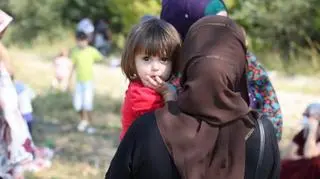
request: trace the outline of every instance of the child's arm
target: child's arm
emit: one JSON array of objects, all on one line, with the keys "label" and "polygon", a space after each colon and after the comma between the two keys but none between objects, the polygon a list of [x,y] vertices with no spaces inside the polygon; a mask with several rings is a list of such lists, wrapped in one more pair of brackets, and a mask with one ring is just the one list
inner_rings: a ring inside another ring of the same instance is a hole
[{"label": "child's arm", "polygon": [[104,57],[97,49],[93,49],[94,51],[93,50],[94,61],[97,62],[101,61],[105,58]]},{"label": "child's arm", "polygon": [[68,80],[67,85],[68,83],[68,90],[72,89],[71,88],[71,86],[72,82],[71,84],[73,74],[75,70],[76,66],[75,68],[75,64],[72,64],[72,66]]}]

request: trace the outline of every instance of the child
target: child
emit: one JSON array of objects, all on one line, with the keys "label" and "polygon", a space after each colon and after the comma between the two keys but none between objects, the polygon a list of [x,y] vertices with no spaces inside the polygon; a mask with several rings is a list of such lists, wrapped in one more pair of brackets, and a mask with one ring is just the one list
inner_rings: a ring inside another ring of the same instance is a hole
[{"label": "child", "polygon": [[[161,17],[160,18],[172,24],[178,31],[183,39],[191,26],[198,20],[204,16],[213,15],[228,16],[227,9],[225,5],[223,0],[209,0],[211,1],[203,0],[194,1],[190,0],[181,1],[173,0],[162,1]],[[275,128],[276,128],[278,140],[282,139],[281,138],[282,128],[282,116],[280,108],[275,91],[272,86],[267,73],[260,63],[257,62],[249,52],[247,57],[249,66],[248,78],[249,84],[249,94],[252,103],[254,98],[256,104],[261,104],[257,107],[255,103],[253,108],[257,109],[264,114],[267,115],[272,122]]]},{"label": "child", "polygon": [[177,66],[178,52],[181,46],[181,41],[178,33],[172,25],[162,20],[154,18],[143,22],[134,27],[128,37],[121,62],[121,67],[126,76],[130,81],[125,97],[121,112],[122,114],[122,128],[120,136],[121,140],[135,119],[147,112],[149,112],[161,107],[164,105],[164,100],[173,100],[175,93],[167,82],[170,80],[177,71]]},{"label": "child", "polygon": [[59,89],[59,90],[64,91],[67,89],[68,78],[70,75],[72,64],[71,60],[68,57],[68,51],[67,49],[63,49],[59,55],[54,60],[55,78],[52,84],[53,87]]},{"label": "child", "polygon": [[94,129],[89,127],[89,122],[92,122],[93,99],[94,94],[93,79],[93,64],[98,61],[101,61],[103,58],[102,54],[93,47],[89,46],[89,42],[88,37],[84,32],[77,32],[76,37],[77,42],[77,46],[71,52],[70,56],[72,60],[73,65],[72,70],[70,74],[69,81],[69,85],[70,87],[73,71],[77,72],[76,73],[76,85],[73,99],[73,103],[75,110],[79,113],[81,121],[77,127],[79,131],[86,131],[90,133],[94,132]]},{"label": "child", "polygon": [[35,97],[35,95],[32,89],[30,88],[25,84],[21,82],[14,79],[13,75],[12,74],[12,79],[14,83],[16,91],[18,95],[18,106],[21,113],[28,126],[29,131],[32,136],[32,130],[33,116],[33,112],[32,101]]}]

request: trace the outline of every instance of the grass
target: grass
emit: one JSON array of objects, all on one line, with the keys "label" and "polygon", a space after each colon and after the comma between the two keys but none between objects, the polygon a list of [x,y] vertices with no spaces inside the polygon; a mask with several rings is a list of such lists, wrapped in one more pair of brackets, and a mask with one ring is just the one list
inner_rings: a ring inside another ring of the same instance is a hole
[{"label": "grass", "polygon": [[315,76],[288,76],[281,74],[277,74],[279,75],[273,76],[271,74],[271,79],[275,88],[282,91],[297,93],[301,93],[311,95],[316,95],[320,94],[320,85],[315,85],[320,83],[320,78],[319,78]]},{"label": "grass", "polygon": [[299,49],[297,53],[298,54],[292,54],[290,55],[290,59],[286,60],[282,59],[279,52],[275,51],[271,51],[256,53],[258,58],[267,68],[267,69],[279,71],[283,73],[285,75],[304,75],[311,76],[319,78],[320,76],[320,48],[318,47],[313,47],[311,48]]}]

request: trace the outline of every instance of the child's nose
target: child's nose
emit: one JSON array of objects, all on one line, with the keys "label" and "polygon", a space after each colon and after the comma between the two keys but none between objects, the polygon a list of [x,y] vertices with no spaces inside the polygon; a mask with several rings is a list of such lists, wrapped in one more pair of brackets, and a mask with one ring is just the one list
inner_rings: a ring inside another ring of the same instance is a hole
[{"label": "child's nose", "polygon": [[156,61],[152,63],[152,70],[157,71],[155,70],[159,70],[159,66],[160,64]]}]

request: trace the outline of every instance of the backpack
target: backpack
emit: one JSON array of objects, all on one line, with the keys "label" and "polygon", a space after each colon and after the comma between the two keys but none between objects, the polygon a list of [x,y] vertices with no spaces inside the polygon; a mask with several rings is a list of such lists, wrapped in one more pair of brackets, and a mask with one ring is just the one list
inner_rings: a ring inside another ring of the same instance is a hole
[{"label": "backpack", "polygon": [[[275,133],[275,129],[273,125],[266,115],[262,115],[257,113],[254,117],[255,119],[255,126],[251,134],[246,141],[246,156],[245,179],[278,179],[280,176],[280,155],[278,146],[278,142]],[[255,168],[255,170],[251,169]]]}]

